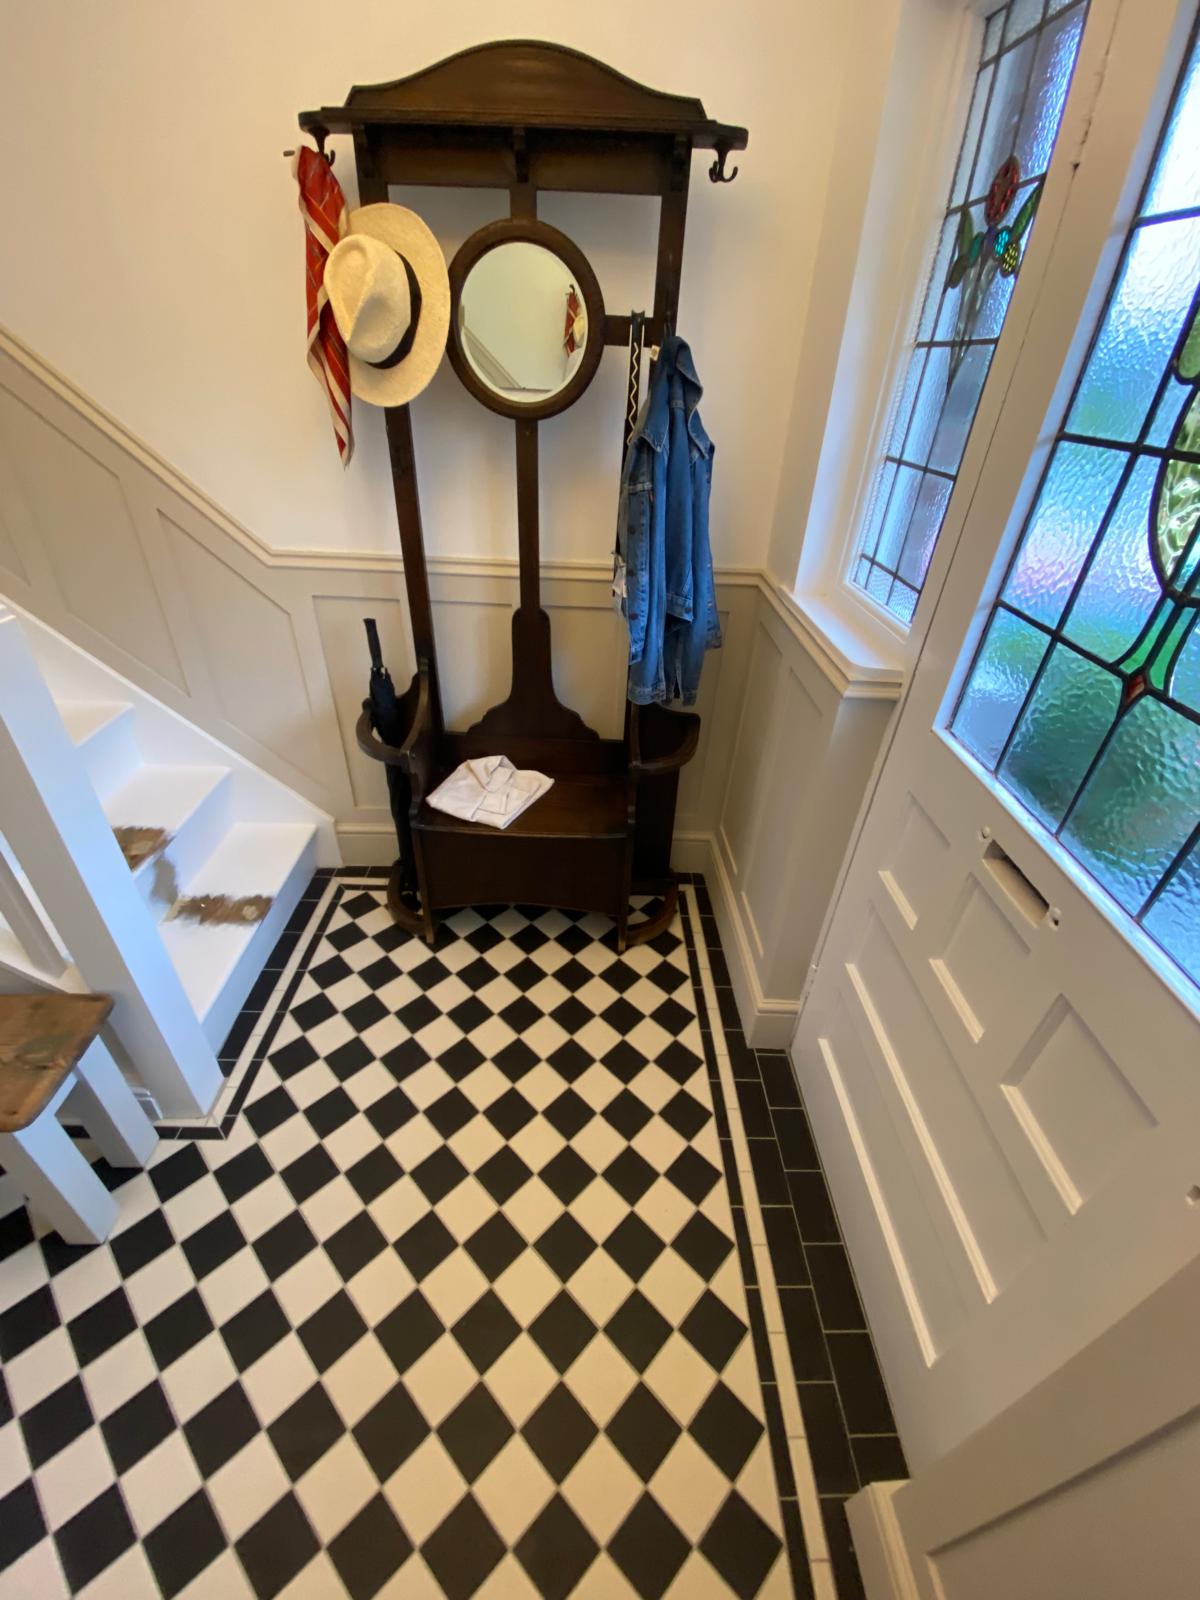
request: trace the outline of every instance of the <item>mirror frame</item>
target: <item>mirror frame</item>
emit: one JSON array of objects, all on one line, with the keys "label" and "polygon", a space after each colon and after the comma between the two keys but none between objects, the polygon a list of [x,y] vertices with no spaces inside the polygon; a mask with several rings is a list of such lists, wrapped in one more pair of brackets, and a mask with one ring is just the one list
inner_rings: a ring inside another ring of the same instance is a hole
[{"label": "mirror frame", "polygon": [[[539,420],[559,414],[577,401],[593,379],[605,347],[605,310],[599,283],[585,255],[567,235],[535,218],[507,218],[484,226],[465,240],[450,264],[451,311],[448,350],[449,361],[466,389],[489,410],[514,420]],[[462,288],[470,271],[483,256],[499,246],[511,242],[525,242],[542,246],[557,256],[569,270],[585,305],[588,322],[588,338],[579,365],[567,384],[543,400],[522,404],[497,393],[478,375],[462,345],[458,324]]]}]

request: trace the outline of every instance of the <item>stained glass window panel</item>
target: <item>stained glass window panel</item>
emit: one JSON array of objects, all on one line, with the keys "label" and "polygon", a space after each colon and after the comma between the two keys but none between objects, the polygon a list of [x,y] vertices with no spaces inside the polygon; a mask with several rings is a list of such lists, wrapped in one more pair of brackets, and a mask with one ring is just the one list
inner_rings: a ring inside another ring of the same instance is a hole
[{"label": "stained glass window panel", "polygon": [[[907,625],[914,613],[1008,309],[1015,280],[1035,219],[1043,181],[1060,123],[1086,13],[1086,0],[1009,0],[988,15],[963,138],[914,343],[895,399],[884,459],[878,470],[850,580]],[[942,482],[935,490],[921,469],[941,474]],[[930,509],[936,502],[937,519],[930,525]]]},{"label": "stained glass window panel", "polygon": [[1006,610],[996,610],[973,671],[973,691],[960,710],[955,726],[955,734],[987,767],[995,769],[1050,644],[1047,636]]},{"label": "stained glass window panel", "polygon": [[1118,690],[1101,669],[1061,644],[1051,651],[1041,674],[1032,687],[1000,769],[1001,779],[1045,825],[1056,829],[1090,767],[1117,708]]},{"label": "stained glass window panel", "polygon": [[1156,160],[1066,418],[953,716],[952,733],[1002,786],[1017,798],[1092,878],[1195,982],[1200,983],[1200,157],[1200,49],[1194,39]]},{"label": "stained glass window panel", "polygon": [[1004,599],[1029,616],[1052,627],[1058,623],[1090,549],[1097,526],[1106,511],[1126,462],[1122,453],[1076,444],[1063,444],[1055,454],[1004,589]]}]

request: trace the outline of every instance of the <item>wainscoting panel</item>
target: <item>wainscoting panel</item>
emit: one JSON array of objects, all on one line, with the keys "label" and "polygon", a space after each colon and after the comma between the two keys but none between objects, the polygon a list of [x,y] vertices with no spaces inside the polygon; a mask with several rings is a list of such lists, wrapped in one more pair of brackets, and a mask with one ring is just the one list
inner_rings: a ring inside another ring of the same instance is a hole
[{"label": "wainscoting panel", "polygon": [[117,469],[103,458],[112,453],[103,439],[75,439],[68,436],[5,389],[0,389],[0,434],[10,470],[27,514],[27,533],[38,541],[66,610],[95,635],[120,641],[125,652],[167,684],[187,693],[187,679],[147,565],[144,549]]},{"label": "wainscoting panel", "polygon": [[[362,618],[375,616],[397,689],[406,689],[414,667],[400,552],[392,556],[350,551],[280,551],[269,548],[11,337],[0,330],[0,575],[14,602],[331,815],[347,861],[366,864],[390,861],[395,842],[382,770],[356,749],[354,730],[369,677]],[[850,680],[764,572],[733,568],[716,573],[724,646],[707,660],[697,707],[703,724],[699,750],[680,778],[675,862],[708,873],[745,1026],[754,1043],[781,1046],[787,1041],[830,890],[898,684]],[[429,564],[446,722],[464,727],[508,694],[510,676],[510,618],[518,597],[516,560],[439,558]],[[554,675],[559,695],[605,737],[620,736],[624,715],[624,628],[612,602],[608,551],[594,562],[551,562],[542,568],[542,602],[552,622]]]},{"label": "wainscoting panel", "polygon": [[308,697],[294,628],[289,611],[262,588],[247,580],[167,517],[162,516],[162,525],[174,551],[221,714],[250,736],[315,780],[320,781],[321,763],[313,709]]}]

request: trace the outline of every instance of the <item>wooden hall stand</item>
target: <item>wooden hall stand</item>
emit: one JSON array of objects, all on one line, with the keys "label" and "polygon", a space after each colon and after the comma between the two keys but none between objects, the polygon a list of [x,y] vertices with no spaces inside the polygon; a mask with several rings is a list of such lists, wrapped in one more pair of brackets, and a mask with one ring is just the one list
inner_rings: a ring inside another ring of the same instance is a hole
[{"label": "wooden hall stand", "polygon": [[[691,153],[697,148],[713,150],[712,181],[729,181],[725,158],[748,143],[746,129],[711,122],[698,100],[650,90],[578,51],[539,42],[511,41],[478,46],[396,82],[353,88],[344,106],[301,113],[300,126],[323,148],[330,133],[353,134],[361,204],[387,201],[389,185],[503,188],[510,196],[510,219],[482,229],[464,244],[450,267],[452,306],[449,358],[466,386],[483,404],[515,420],[520,596],[512,622],[512,680],[509,696],[464,732],[445,729],[408,407],[387,409],[386,423],[417,670],[402,701],[408,732],[398,747],[381,743],[365,710],[356,733],[362,750],[403,774],[407,809],[398,827],[400,854],[389,880],[388,905],[396,922],[434,942],[437,912],[468,904],[518,903],[606,913],[615,920],[618,948],[653,938],[674,916],[678,891],[670,860],[678,776],[698,746],[699,716],[628,704],[622,739],[603,739],[557,698],[552,679],[550,621],[540,602],[538,422],[572,404],[591,380],[605,345],[629,346],[632,317],[607,315],[591,266],[569,239],[536,220],[539,190],[658,195],[660,210],[654,305],[644,327],[648,343],[659,343],[676,321]],[[505,400],[479,380],[459,336],[459,297],[466,274],[484,253],[513,238],[543,244],[566,263],[586,305],[588,334],[581,361],[563,389],[542,402]],[[429,807],[426,796],[463,760],[492,753],[549,774],[555,785],[503,831],[460,820]],[[661,896],[659,912],[631,926],[630,895]]]}]

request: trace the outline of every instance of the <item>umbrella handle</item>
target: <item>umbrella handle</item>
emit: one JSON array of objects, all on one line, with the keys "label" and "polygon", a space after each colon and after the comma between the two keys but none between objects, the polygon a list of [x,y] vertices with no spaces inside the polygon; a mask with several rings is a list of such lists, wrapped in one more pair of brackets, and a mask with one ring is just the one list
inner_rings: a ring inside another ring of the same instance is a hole
[{"label": "umbrella handle", "polygon": [[383,666],[382,656],[376,621],[372,618],[365,618],[364,623],[372,665],[375,670],[382,670]]}]

